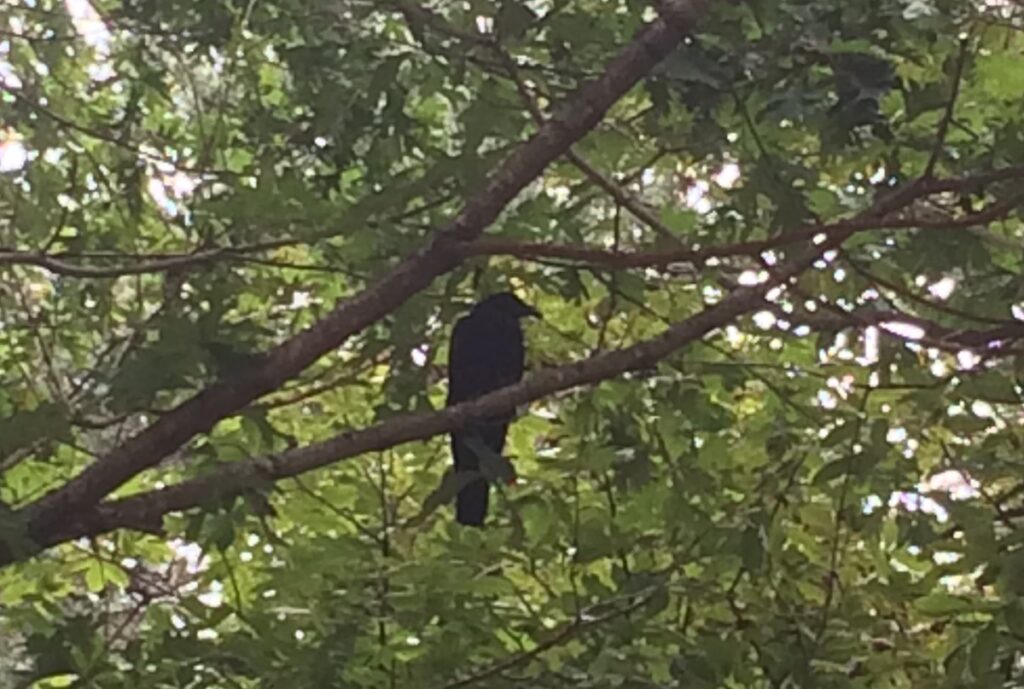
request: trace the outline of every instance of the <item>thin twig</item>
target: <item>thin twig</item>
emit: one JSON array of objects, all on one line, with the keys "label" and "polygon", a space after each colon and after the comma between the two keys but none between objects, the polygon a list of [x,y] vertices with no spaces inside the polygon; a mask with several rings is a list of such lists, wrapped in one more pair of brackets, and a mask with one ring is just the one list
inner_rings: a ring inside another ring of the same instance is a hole
[{"label": "thin twig", "polygon": [[588,618],[587,611],[606,606],[604,603],[592,606],[584,610],[572,621],[567,623],[551,637],[528,651],[516,654],[508,658],[477,670],[466,676],[444,684],[438,689],[457,689],[471,685],[492,677],[517,666],[526,663],[552,648],[562,645],[581,633],[634,611],[646,605],[653,595],[654,591],[650,591],[628,605],[596,617]]},{"label": "thin twig", "polygon": [[964,66],[968,52],[968,39],[963,37],[960,41],[960,49],[955,66],[950,95],[942,118],[937,127],[935,144],[922,176],[927,179],[932,177],[936,166],[942,154],[950,123],[953,118],[956,102],[959,94]]}]

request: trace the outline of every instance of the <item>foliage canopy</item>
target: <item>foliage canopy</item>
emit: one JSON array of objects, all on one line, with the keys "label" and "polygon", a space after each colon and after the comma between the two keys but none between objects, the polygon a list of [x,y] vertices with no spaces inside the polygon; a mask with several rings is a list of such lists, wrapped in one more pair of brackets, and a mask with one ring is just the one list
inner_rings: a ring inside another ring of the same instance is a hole
[{"label": "foliage canopy", "polygon": [[[209,0],[7,0],[0,40],[0,686],[165,687],[1001,687],[1024,683],[1024,422],[1020,385],[1024,349],[1024,25],[1019,2],[951,0],[529,1]],[[478,295],[511,287],[545,315],[528,333],[532,378],[480,402],[443,412],[445,347],[452,323]],[[446,432],[471,417],[521,404],[508,447],[521,482],[501,492],[487,529],[459,529],[451,520]]]}]

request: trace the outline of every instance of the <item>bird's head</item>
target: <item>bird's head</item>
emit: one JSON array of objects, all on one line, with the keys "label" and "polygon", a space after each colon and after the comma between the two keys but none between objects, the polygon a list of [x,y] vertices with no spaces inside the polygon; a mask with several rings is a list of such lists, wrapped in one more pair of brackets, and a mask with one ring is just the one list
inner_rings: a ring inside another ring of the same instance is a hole
[{"label": "bird's head", "polygon": [[524,302],[511,292],[502,292],[488,296],[474,306],[473,313],[504,318],[519,319],[526,317],[542,318],[541,314],[534,308]]}]

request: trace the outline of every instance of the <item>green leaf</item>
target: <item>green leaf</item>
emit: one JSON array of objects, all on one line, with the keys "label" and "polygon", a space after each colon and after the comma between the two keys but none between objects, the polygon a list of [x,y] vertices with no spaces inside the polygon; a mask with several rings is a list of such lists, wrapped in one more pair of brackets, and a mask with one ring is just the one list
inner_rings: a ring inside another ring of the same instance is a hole
[{"label": "green leaf", "polygon": [[53,675],[35,680],[29,685],[29,689],[60,689],[65,687],[69,687],[79,680],[80,676],[74,673],[60,673],[62,674]]},{"label": "green leaf", "polygon": [[841,458],[827,463],[816,473],[813,479],[813,483],[817,485],[823,485],[837,478],[843,477],[852,472],[855,465],[853,458]]},{"label": "green leaf", "polygon": [[489,483],[508,484],[514,482],[516,478],[516,472],[507,458],[495,452],[482,441],[478,436],[470,435],[467,440],[467,444],[476,455],[479,462],[479,472]]},{"label": "green leaf", "polygon": [[521,37],[536,19],[532,10],[524,3],[519,0],[503,0],[495,22],[495,30],[500,36],[515,37]]},{"label": "green leaf", "polygon": [[914,600],[914,608],[927,615],[937,617],[944,617],[973,611],[977,609],[976,603],[966,598],[939,591]]},{"label": "green leaf", "polygon": [[677,233],[683,235],[689,234],[697,227],[699,220],[699,216],[695,211],[685,208],[678,207],[669,205],[661,209],[660,219],[665,226]]},{"label": "green leaf", "polygon": [[1006,605],[1003,610],[1006,625],[1010,632],[1019,637],[1024,637],[1024,604],[1020,601],[1015,601]]},{"label": "green leaf", "polygon": [[106,586],[107,582],[104,564],[98,560],[94,560],[85,571],[84,576],[87,588],[91,592],[97,593],[103,590]]},{"label": "green leaf", "polygon": [[973,676],[979,678],[985,677],[993,668],[998,653],[1000,649],[999,636],[996,626],[990,623],[983,628],[976,636],[971,646],[969,661],[969,667]]},{"label": "green leaf", "polygon": [[831,431],[822,442],[822,447],[833,447],[850,441],[856,438],[859,430],[858,424],[850,420],[846,420],[846,422]]},{"label": "green leaf", "polygon": [[997,371],[988,371],[982,374],[968,377],[957,387],[957,391],[968,399],[981,399],[993,402],[1016,404],[1020,402],[1020,396],[1017,392],[1012,378]]},{"label": "green leaf", "polygon": [[1016,98],[1024,89],[1024,58],[1009,51],[999,51],[978,57],[975,66],[981,87],[990,95],[1001,99],[1008,100]]},{"label": "green leaf", "polygon": [[56,403],[45,403],[33,409],[19,412],[4,418],[0,418],[0,457],[4,457],[19,449],[27,447],[40,440],[70,440],[70,428],[65,407]]},{"label": "green leaf", "polygon": [[472,471],[466,471],[456,472],[450,468],[445,473],[440,484],[424,498],[420,512],[410,520],[410,525],[416,525],[422,522],[431,514],[440,507],[452,501],[463,488],[482,476],[482,472]]}]

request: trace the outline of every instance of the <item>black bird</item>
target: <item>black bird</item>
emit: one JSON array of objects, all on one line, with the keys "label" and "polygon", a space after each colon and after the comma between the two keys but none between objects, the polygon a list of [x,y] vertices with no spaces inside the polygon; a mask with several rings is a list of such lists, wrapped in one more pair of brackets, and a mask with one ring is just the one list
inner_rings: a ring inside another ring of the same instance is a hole
[{"label": "black bird", "polygon": [[[449,350],[449,374],[448,407],[520,381],[523,374],[525,353],[520,319],[531,316],[540,318],[540,313],[508,291],[491,295],[475,305],[467,316],[460,319],[455,325]],[[479,470],[479,459],[473,447],[482,445],[498,455],[502,453],[508,425],[514,414],[509,413],[474,423],[450,435],[455,472]],[[488,509],[489,483],[480,477],[462,488],[456,499],[456,519],[461,525],[482,526]]]}]

